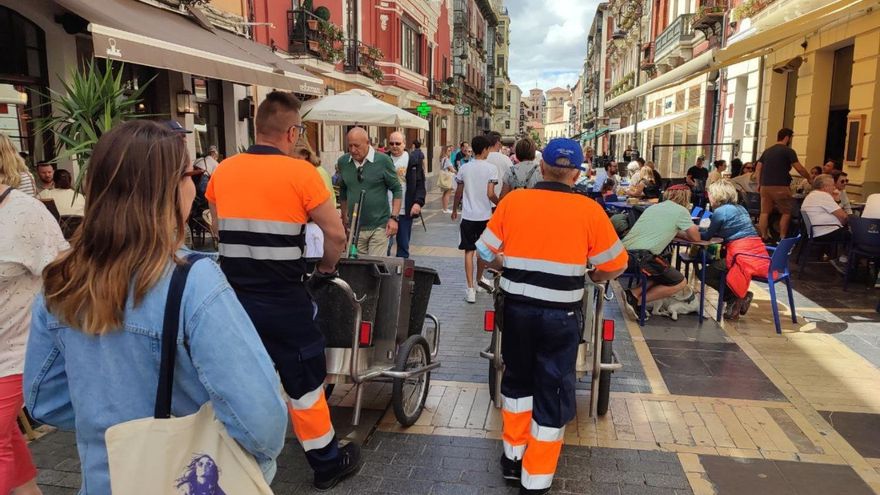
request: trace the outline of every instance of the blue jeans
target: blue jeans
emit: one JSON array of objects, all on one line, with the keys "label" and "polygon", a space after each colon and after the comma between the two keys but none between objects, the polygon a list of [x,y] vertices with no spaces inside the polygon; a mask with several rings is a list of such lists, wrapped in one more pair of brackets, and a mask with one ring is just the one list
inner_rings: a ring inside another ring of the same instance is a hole
[{"label": "blue jeans", "polygon": [[397,248],[396,253],[396,257],[405,258],[410,258],[409,247],[412,231],[412,227],[414,219],[408,215],[399,215],[398,230],[396,237]]}]

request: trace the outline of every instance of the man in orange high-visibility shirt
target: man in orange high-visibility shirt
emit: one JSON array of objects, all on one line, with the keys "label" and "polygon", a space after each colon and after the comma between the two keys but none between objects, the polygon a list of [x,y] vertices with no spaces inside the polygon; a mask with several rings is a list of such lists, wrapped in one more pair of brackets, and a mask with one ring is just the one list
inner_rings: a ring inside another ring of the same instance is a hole
[{"label": "man in orange high-visibility shirt", "polygon": [[293,94],[275,91],[268,94],[258,108],[255,119],[256,143],[246,151],[224,160],[211,177],[206,193],[219,236],[219,260],[221,268],[251,320],[278,372],[285,391],[290,397],[288,406],[294,431],[315,474],[313,485],[320,490],[328,490],[358,469],[360,454],[357,444],[340,445],[333,428],[323,386],[326,370],[324,337],[314,321],[315,309],[304,283],[307,274],[304,256],[306,223],[313,220],[323,233],[323,256],[308,282],[322,283],[335,276],[337,263],[344,248],[345,234],[335,203],[319,174],[311,163],[290,156],[304,129],[299,111],[300,103]]},{"label": "man in orange high-visibility shirt", "polygon": [[574,140],[559,138],[550,141],[543,153],[541,170],[544,180],[533,188],[511,191],[500,203],[477,244],[480,257],[502,270],[500,286],[505,298],[502,349],[505,369],[501,385],[504,453],[501,458],[502,474],[507,480],[520,480],[520,494],[543,494],[550,490],[563,440],[565,425],[575,417],[575,362],[584,324],[582,305],[587,264],[596,268],[588,274],[595,283],[614,279],[626,269],[628,256],[605,212],[596,202],[571,190],[582,169],[583,157],[579,144]]}]

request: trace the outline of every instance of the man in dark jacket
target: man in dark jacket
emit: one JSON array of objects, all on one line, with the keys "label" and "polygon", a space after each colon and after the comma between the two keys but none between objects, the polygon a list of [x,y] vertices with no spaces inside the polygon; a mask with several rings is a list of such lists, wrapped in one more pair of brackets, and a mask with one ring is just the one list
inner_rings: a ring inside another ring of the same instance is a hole
[{"label": "man in dark jacket", "polygon": [[424,160],[425,156],[420,148],[421,144],[419,140],[415,140],[413,144],[414,148],[409,153],[409,159],[405,177],[406,181],[404,203],[404,213],[400,217],[399,227],[396,238],[397,249],[396,257],[409,258],[409,246],[414,219],[418,218],[424,205],[426,196]]}]

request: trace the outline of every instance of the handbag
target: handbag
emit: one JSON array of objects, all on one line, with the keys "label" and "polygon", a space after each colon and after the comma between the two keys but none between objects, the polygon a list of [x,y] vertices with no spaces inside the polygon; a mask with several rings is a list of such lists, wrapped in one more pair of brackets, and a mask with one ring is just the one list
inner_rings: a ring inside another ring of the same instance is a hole
[{"label": "handbag", "polygon": [[185,264],[177,266],[172,275],[164,315],[161,349],[161,360],[154,416],[129,421],[111,426],[105,434],[112,493],[121,495],[198,494],[223,495],[254,494],[269,495],[273,493],[254,458],[229,436],[223,424],[216,419],[210,400],[193,415],[171,418],[171,401],[181,299],[192,261],[188,260]]},{"label": "handbag", "polygon": [[446,170],[442,170],[439,175],[438,180],[438,185],[442,190],[452,189],[453,179],[453,174]]}]

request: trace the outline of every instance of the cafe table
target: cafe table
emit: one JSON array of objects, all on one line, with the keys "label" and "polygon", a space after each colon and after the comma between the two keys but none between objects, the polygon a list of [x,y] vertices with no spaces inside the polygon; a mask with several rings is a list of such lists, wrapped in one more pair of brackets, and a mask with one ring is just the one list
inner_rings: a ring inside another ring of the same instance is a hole
[{"label": "cafe table", "polygon": [[702,324],[704,319],[705,293],[705,283],[706,271],[708,263],[707,250],[708,246],[721,243],[724,240],[718,237],[707,240],[694,241],[687,239],[677,237],[672,241],[672,245],[688,248],[691,246],[698,246],[700,253],[699,257],[701,265],[700,276],[700,296],[699,319],[699,324]]}]

